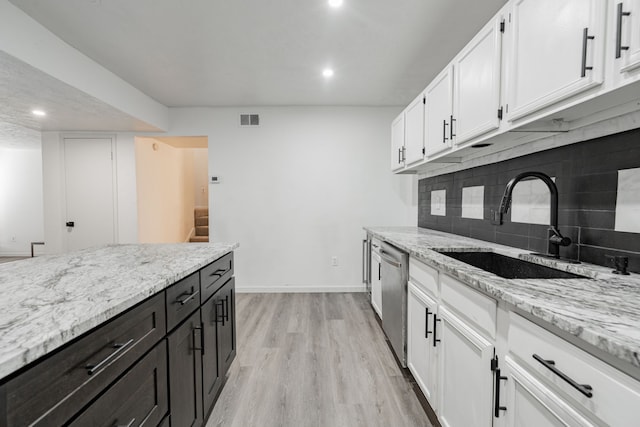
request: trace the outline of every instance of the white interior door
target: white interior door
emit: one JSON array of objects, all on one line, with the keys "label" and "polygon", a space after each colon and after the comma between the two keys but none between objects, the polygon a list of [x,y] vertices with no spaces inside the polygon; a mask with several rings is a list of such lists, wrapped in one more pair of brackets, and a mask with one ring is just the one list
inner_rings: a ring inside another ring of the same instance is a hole
[{"label": "white interior door", "polygon": [[66,226],[67,250],[72,251],[98,245],[116,242],[116,224],[114,188],[115,175],[113,165],[113,142],[111,138],[90,139],[64,138],[64,145],[65,187],[66,207],[66,223],[71,226]]}]

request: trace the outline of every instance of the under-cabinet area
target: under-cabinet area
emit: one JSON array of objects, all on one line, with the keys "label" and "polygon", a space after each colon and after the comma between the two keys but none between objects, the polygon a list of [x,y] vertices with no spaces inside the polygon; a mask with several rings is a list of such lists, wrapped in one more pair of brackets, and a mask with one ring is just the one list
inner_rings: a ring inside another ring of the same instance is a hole
[{"label": "under-cabinet area", "polygon": [[[122,287],[92,283],[97,299],[104,298],[96,311],[75,312],[83,297],[51,305],[38,313],[40,317],[55,316],[62,322],[58,310],[68,309],[69,330],[36,331],[42,338],[28,342],[35,353],[42,351],[43,355],[25,364],[30,356],[26,347],[18,349],[26,353],[13,363],[10,354],[4,352],[2,366],[6,375],[0,386],[2,425],[9,427],[30,425],[37,426],[69,425],[76,426],[116,425],[137,426],[202,426],[208,418],[224,385],[229,368],[236,355],[236,302],[233,254],[234,245],[212,244],[196,248],[180,245],[164,245],[142,248],[113,246],[84,253],[85,260],[94,267],[129,252],[131,260],[118,266],[120,272],[113,272],[112,279]],[[52,289],[61,292],[71,291],[76,279],[85,280],[83,272],[70,270]],[[159,263],[165,264],[153,277],[139,280],[132,276],[139,274],[127,267],[154,264],[150,268],[159,268]],[[47,337],[63,337],[67,334],[73,338],[52,351],[47,348]],[[2,338],[33,326],[16,318],[13,330],[6,331]],[[67,261],[64,255],[57,259],[41,260],[56,274],[55,270]],[[14,282],[32,266],[26,263],[12,272]],[[119,313],[116,303],[126,304],[141,298],[141,302]],[[6,372],[8,366],[15,362],[24,364],[13,372]],[[83,326],[91,322],[100,324],[78,335]],[[174,275],[183,276],[187,276],[172,283]],[[8,310],[7,316],[15,314],[15,310]]]},{"label": "under-cabinet area", "polygon": [[[613,275],[611,270],[594,265],[576,264],[547,259],[538,259],[527,252],[437,231],[407,227],[367,228],[369,239],[391,244],[409,253],[406,299],[407,307],[407,367],[425,399],[433,421],[445,426],[535,426],[558,425],[585,426],[634,426],[640,414],[640,365],[636,357],[638,347],[634,325],[639,315],[634,303],[638,297],[638,278]],[[492,254],[526,264],[521,276],[516,270],[510,279],[486,271],[487,265],[473,266],[464,261],[472,254]],[[382,305],[394,302],[385,300],[383,292]],[[559,272],[550,277],[549,269]],[[373,305],[373,281],[371,295]]]}]

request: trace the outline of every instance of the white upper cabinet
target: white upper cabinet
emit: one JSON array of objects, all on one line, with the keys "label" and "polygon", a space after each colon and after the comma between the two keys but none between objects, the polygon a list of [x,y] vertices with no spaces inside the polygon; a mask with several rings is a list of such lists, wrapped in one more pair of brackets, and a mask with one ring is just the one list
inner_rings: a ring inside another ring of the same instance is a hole
[{"label": "white upper cabinet", "polygon": [[454,60],[455,79],[454,90],[454,123],[455,143],[459,145],[471,139],[498,128],[500,124],[499,113],[500,103],[502,34],[501,29],[504,25],[504,17],[500,14],[486,25]]},{"label": "white upper cabinet", "polygon": [[405,164],[409,166],[424,159],[424,95],[420,94],[405,110],[405,143],[406,153]]},{"label": "white upper cabinet", "polygon": [[613,56],[617,62],[619,72],[624,73],[635,70],[640,66],[640,0],[614,1],[613,19],[614,47]]},{"label": "white upper cabinet", "polygon": [[404,111],[392,122],[391,131],[391,170],[396,171],[404,168],[405,162],[404,163],[405,149],[405,130]]},{"label": "white upper cabinet", "polygon": [[511,12],[511,21],[507,26],[507,34],[511,38],[508,67],[508,120],[514,121],[584,91],[602,84],[603,78],[605,38],[606,0],[513,0]]},{"label": "white upper cabinet", "polygon": [[424,125],[425,123],[425,150],[427,156],[437,154],[443,151],[451,148],[451,139],[456,136],[452,128],[453,110],[452,106],[453,102],[453,66],[447,66],[431,83],[425,91],[426,103],[424,110],[425,114]]}]

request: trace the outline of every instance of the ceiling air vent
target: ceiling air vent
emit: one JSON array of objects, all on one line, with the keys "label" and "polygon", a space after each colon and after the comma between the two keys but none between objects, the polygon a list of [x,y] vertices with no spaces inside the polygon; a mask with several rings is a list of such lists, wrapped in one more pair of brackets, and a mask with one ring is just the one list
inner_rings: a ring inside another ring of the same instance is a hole
[{"label": "ceiling air vent", "polygon": [[258,114],[241,114],[240,117],[240,126],[259,126],[260,122]]}]

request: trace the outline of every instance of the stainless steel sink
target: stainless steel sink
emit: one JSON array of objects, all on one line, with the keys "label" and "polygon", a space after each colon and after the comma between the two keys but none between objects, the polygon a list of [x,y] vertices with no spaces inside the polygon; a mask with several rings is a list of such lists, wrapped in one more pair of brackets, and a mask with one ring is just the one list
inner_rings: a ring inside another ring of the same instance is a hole
[{"label": "stainless steel sink", "polygon": [[577,278],[584,279],[588,277],[571,273],[511,257],[491,252],[480,252],[476,251],[462,252],[454,252],[438,251],[440,253],[486,271],[508,279],[568,279]]}]

